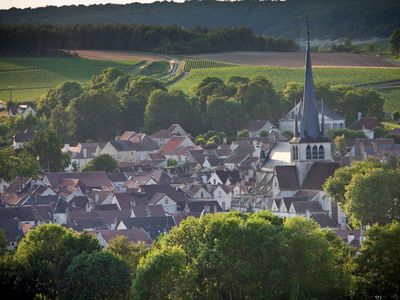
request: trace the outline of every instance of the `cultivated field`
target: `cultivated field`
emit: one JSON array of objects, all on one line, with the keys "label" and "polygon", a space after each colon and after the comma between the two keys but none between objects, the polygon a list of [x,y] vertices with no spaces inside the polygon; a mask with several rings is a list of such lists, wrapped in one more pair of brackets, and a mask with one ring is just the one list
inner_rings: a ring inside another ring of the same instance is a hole
[{"label": "cultivated field", "polygon": [[110,61],[123,62],[154,61],[165,60],[164,56],[146,53],[140,53],[129,51],[112,51],[90,50],[77,50],[73,52],[80,57],[90,59]]},{"label": "cultivated field", "polygon": [[[304,52],[289,52],[285,53],[281,52],[232,52],[228,53],[205,54],[192,56],[192,58],[214,60],[230,63],[245,65],[258,66],[297,67],[303,67],[304,65],[305,57]],[[314,67],[386,67],[400,67],[400,63],[387,61],[377,56],[371,55],[348,53],[312,53],[312,62]]]},{"label": "cultivated field", "polygon": [[113,62],[115,61],[94,60],[77,57],[0,57],[0,99],[4,100],[8,100],[10,96],[10,90],[12,90],[13,100],[21,101],[34,100],[43,94],[50,88],[69,80],[85,83],[93,76],[101,73],[105,68],[112,67],[116,67],[127,71],[137,60]]}]

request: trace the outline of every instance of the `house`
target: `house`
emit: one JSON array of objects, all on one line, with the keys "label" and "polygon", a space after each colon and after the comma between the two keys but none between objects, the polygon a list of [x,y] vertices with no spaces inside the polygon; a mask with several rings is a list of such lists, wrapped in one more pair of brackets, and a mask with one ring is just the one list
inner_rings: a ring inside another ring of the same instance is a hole
[{"label": "house", "polygon": [[116,161],[125,162],[139,162],[147,159],[149,154],[158,151],[159,147],[155,141],[148,136],[144,134],[136,134],[134,141],[130,140],[121,140],[108,142],[101,151],[101,154],[107,154],[114,158]]},{"label": "house", "polygon": [[93,159],[100,154],[101,148],[99,143],[79,143],[75,146],[71,146],[67,145],[61,150],[69,155],[71,161],[70,166],[66,169],[70,171],[79,170],[86,166]]},{"label": "house", "polygon": [[395,144],[395,139],[391,138],[364,139],[358,138],[357,139],[347,140],[350,151],[345,155],[350,159],[350,163],[354,161],[362,161],[367,159],[372,156],[378,159],[383,162],[391,156],[400,157],[400,144]]},{"label": "house", "polygon": [[123,230],[135,228],[142,228],[153,241],[161,234],[167,232],[173,228],[176,224],[174,220],[171,216],[166,216],[164,217],[151,217],[129,218],[123,218],[117,221],[116,228],[118,230]]},{"label": "house", "polygon": [[123,191],[125,190],[124,185],[127,180],[128,180],[128,176],[123,172],[115,172],[111,173],[106,173],[106,174],[108,178],[112,183],[113,186],[116,190]]},{"label": "house", "polygon": [[188,152],[191,150],[200,148],[193,143],[189,137],[185,136],[175,136],[173,137],[172,137],[160,148],[159,153],[160,153],[165,156],[167,160],[172,159],[178,162],[184,162],[186,161]]},{"label": "house", "polygon": [[187,202],[184,211],[186,214],[190,213],[195,214],[199,216],[203,213],[212,213],[221,212],[223,211],[221,207],[218,202],[219,201],[212,200],[210,201],[193,201]]},{"label": "house", "polygon": [[229,158],[224,161],[224,165],[227,169],[232,170],[237,169],[245,162],[247,158],[252,157],[257,157],[259,153],[262,153],[260,151],[256,151],[256,149],[251,141],[247,140],[242,140],[244,141],[233,141],[231,145],[232,153],[229,157]]},{"label": "house", "polygon": [[31,226],[33,226],[41,224],[52,223],[53,219],[53,215],[52,213],[53,209],[52,205],[31,205],[29,206],[20,206],[12,207],[0,208],[0,220],[18,220],[22,224],[28,224]]},{"label": "house", "polygon": [[21,228],[21,226],[18,220],[16,219],[0,219],[0,230],[3,230],[5,234],[5,237],[9,244],[7,248],[12,251],[15,250],[19,242],[24,236],[24,234]]},{"label": "house", "polygon": [[252,137],[260,137],[260,133],[263,131],[269,133],[269,132],[273,126],[268,120],[258,120],[254,121],[251,121],[246,124],[240,131],[244,131],[245,130],[249,132],[251,138]]},{"label": "house", "polygon": [[[324,135],[327,135],[327,132],[329,129],[336,130],[345,128],[345,118],[339,114],[334,111],[327,103],[321,100],[316,103],[318,111],[318,119],[320,127],[322,123],[322,119],[324,119]],[[299,102],[282,118],[279,121],[279,130],[282,132],[288,131],[292,132],[294,127],[294,120],[297,119],[297,123],[298,129],[300,125],[300,121],[299,117],[301,106],[301,102]],[[324,118],[321,116],[324,115]]]},{"label": "house", "polygon": [[358,131],[362,131],[367,137],[369,139],[374,139],[374,129],[377,128],[383,128],[382,124],[378,121],[376,117],[361,117],[359,114],[359,118],[353,123],[349,126],[349,129]]},{"label": "house", "polygon": [[240,178],[239,171],[235,170],[215,170],[211,175],[208,181],[209,184],[216,185],[233,185],[240,181],[241,180]]},{"label": "house", "polygon": [[202,184],[194,184],[192,185],[187,185],[183,187],[183,191],[187,194],[188,194],[192,201],[201,201],[212,200],[213,196],[208,190],[206,185]]},{"label": "house", "polygon": [[23,148],[26,145],[32,141],[36,133],[36,130],[29,128],[22,132],[18,133],[13,136],[13,147],[15,150]]},{"label": "house", "polygon": [[157,144],[161,147],[167,143],[171,137],[178,136],[188,136],[188,133],[178,124],[171,124],[169,128],[158,131],[152,134],[151,137],[152,138],[157,142]]},{"label": "house", "polygon": [[25,118],[30,114],[33,116],[36,116],[37,114],[36,112],[30,105],[26,104],[19,104],[21,105],[9,107],[8,116],[11,117],[15,117],[19,115]]},{"label": "house", "polygon": [[233,189],[234,186],[220,185],[216,185],[218,186],[210,186],[211,191],[213,198],[213,200],[217,201],[219,205],[223,211],[230,210],[232,201]]},{"label": "house", "polygon": [[121,236],[126,237],[129,242],[136,243],[143,242],[146,246],[150,247],[153,242],[153,241],[147,233],[141,228],[136,228],[136,227],[131,229],[111,230],[100,230],[96,231],[96,238],[98,239],[101,246],[106,247],[109,243],[112,240],[119,236]]},{"label": "house", "polygon": [[108,178],[104,171],[91,171],[87,172],[73,172],[69,173],[65,172],[58,172],[44,173],[44,177],[42,181],[45,185],[49,186],[58,191],[67,180],[75,180],[75,184],[82,188],[89,191],[93,189],[111,190],[113,187],[112,182]]},{"label": "house", "polygon": [[132,207],[131,217],[137,217],[141,218],[148,217],[162,217],[166,216],[165,212],[162,205],[157,204],[155,205],[136,205]]}]

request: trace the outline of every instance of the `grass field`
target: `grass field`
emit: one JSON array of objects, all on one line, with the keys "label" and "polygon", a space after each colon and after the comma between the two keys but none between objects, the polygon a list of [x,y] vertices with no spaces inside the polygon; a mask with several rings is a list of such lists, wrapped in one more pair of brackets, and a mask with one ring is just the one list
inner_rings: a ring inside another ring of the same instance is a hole
[{"label": "grass field", "polygon": [[231,67],[237,65],[219,61],[206,59],[186,58],[184,58],[185,65],[183,70],[186,72],[197,69],[214,68]]},{"label": "grass field", "polygon": [[107,61],[86,59],[77,57],[0,57],[0,99],[8,100],[10,95],[10,88],[12,92],[13,101],[21,101],[34,100],[43,94],[50,88],[58,85],[66,81],[71,80],[83,83],[87,82],[94,75],[100,74],[106,67],[116,67],[126,71],[133,65],[138,62],[134,60],[114,61]]},{"label": "grass field", "polygon": [[[225,80],[232,76],[252,77],[259,76],[264,76],[268,78],[276,89],[280,90],[285,86],[286,82],[293,81],[304,81],[304,68],[261,67],[257,66],[236,66],[238,67],[201,69],[192,70],[185,78],[171,86],[172,89],[180,89],[186,92],[192,92],[195,87],[206,77],[217,77]],[[386,81],[400,79],[400,68],[321,68],[313,68],[314,81],[335,84],[359,85],[376,83]]]}]

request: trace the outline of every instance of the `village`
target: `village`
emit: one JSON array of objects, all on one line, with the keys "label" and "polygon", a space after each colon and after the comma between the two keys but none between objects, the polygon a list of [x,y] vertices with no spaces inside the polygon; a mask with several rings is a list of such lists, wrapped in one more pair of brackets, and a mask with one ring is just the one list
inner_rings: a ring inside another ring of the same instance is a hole
[{"label": "village", "polygon": [[[149,246],[162,234],[167,232],[189,217],[200,218],[206,214],[221,213],[230,211],[255,212],[267,210],[280,217],[304,216],[314,220],[323,228],[329,228],[347,243],[357,248],[363,241],[363,228],[353,229],[349,224],[340,206],[324,192],[324,182],[340,168],[373,157],[382,162],[400,154],[400,144],[396,144],[394,138],[375,137],[374,133],[383,127],[376,117],[358,115],[355,122],[348,125],[348,129],[364,134],[364,138],[346,138],[344,149],[340,149],[329,137],[329,132],[346,128],[345,119],[322,100],[317,100],[314,95],[310,51],[308,47],[306,54],[305,86],[302,101],[298,103],[274,125],[268,120],[254,120],[248,123],[240,130],[239,139],[227,144],[225,140],[216,147],[203,147],[194,143],[193,138],[179,123],[149,135],[129,130],[107,142],[82,142],[75,145],[64,144],[62,152],[68,154],[71,164],[62,172],[46,172],[38,178],[18,176],[10,182],[0,179],[0,228],[5,230],[10,249],[15,249],[21,239],[31,230],[40,224],[53,223],[80,231],[87,231],[96,236],[102,246],[106,246],[110,240],[119,235],[125,236],[130,242],[141,242]],[[118,163],[114,172],[96,171],[80,171],[95,158],[106,154]],[[14,136],[13,147],[17,151],[32,141],[36,131],[28,129]],[[10,118],[20,115],[25,117],[36,112],[28,105],[20,105],[8,111]],[[292,137],[285,135],[287,131],[292,132]]]}]

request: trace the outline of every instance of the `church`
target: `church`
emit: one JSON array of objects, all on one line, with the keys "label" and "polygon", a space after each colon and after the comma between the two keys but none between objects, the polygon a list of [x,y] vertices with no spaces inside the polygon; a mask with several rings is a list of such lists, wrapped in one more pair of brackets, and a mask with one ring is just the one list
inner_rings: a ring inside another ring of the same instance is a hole
[{"label": "church", "polygon": [[310,46],[308,37],[306,53],[305,80],[303,97],[300,103],[294,107],[293,138],[289,141],[281,140],[274,146],[261,168],[258,175],[258,184],[254,190],[252,197],[248,196],[246,200],[241,199],[241,207],[247,206],[254,211],[266,209],[281,217],[304,216],[313,219],[323,227],[339,230],[347,227],[346,218],[339,206],[323,191],[323,184],[341,165],[333,160],[333,145],[325,133],[325,125],[324,102],[320,101],[320,109],[315,97],[313,83],[312,68]]}]

